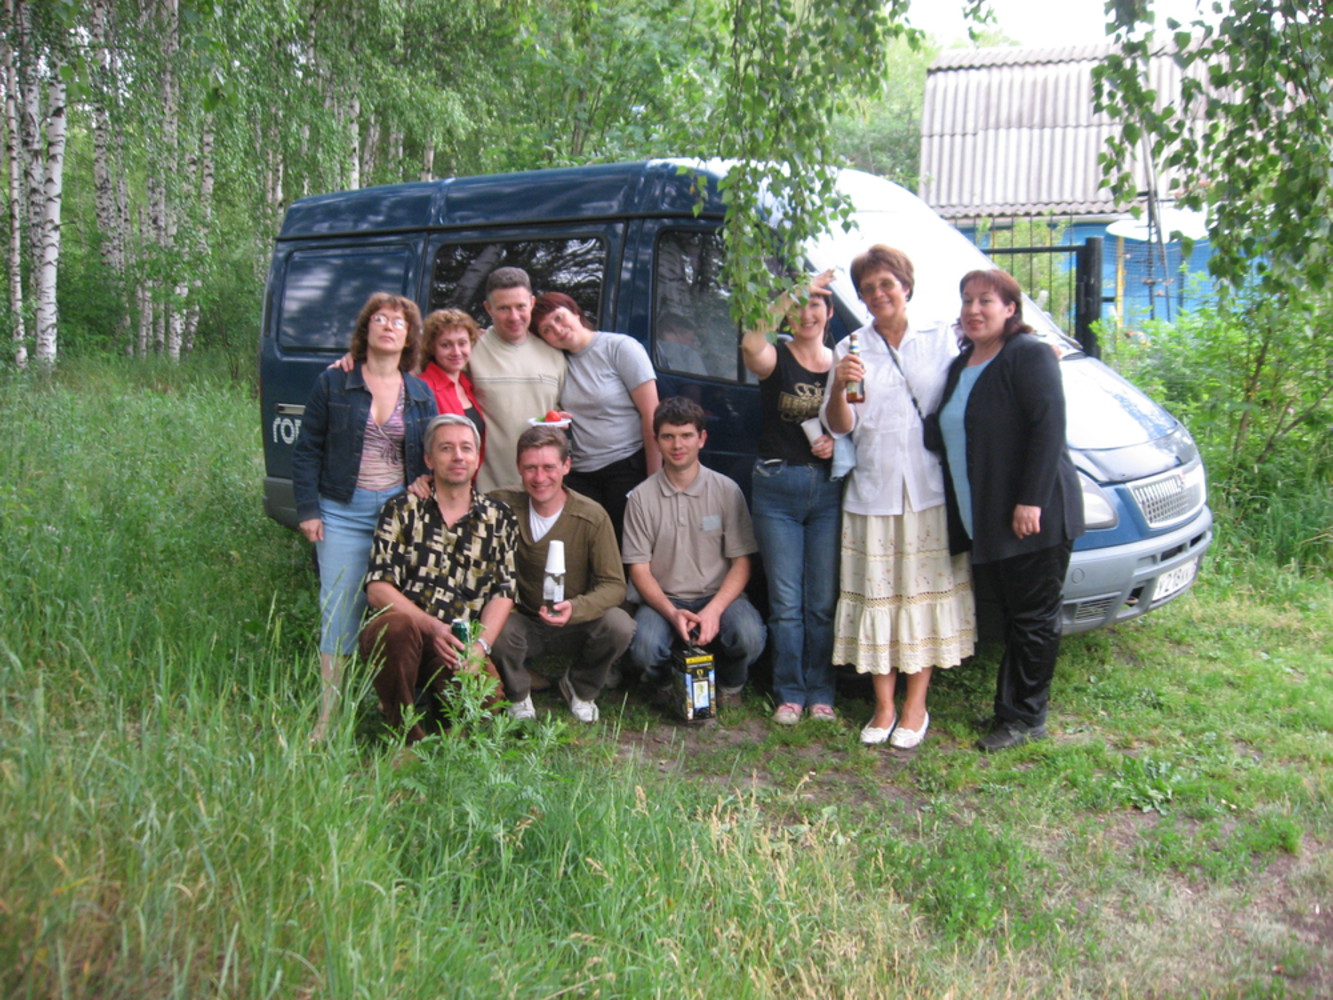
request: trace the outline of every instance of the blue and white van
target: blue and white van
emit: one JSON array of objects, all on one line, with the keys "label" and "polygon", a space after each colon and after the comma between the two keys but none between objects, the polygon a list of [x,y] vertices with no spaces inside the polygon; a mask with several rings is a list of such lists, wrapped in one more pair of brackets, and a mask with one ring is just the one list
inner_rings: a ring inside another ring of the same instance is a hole
[{"label": "blue and white van", "polygon": [[[358,310],[373,291],[393,291],[416,299],[423,313],[449,306],[464,308],[485,325],[484,279],[496,267],[510,265],[527,269],[537,290],[560,290],[574,297],[602,330],[625,333],[644,343],[658,370],[659,395],[694,397],[710,416],[705,461],[748,488],[760,423],[757,381],[744,367],[721,273],[723,207],[716,184],[727,168],[723,162],[650,161],[404,184],[303,198],[289,207],[270,262],[259,348],[266,513],[295,528],[290,461],[306,398],[317,373],[345,350]],[[1076,545],[1065,586],[1064,630],[1078,632],[1132,618],[1182,594],[1192,583],[1212,537],[1204,470],[1194,443],[1180,422],[1064,335],[1030,300],[1024,317],[1060,352],[1066,389],[1069,445],[1083,484],[1088,533]],[[910,192],[886,181],[857,171],[843,171],[839,185],[855,207],[855,229],[823,238],[805,249],[812,272],[836,267],[834,340],[869,320],[845,271],[854,255],[880,241],[904,250],[914,262],[917,281],[909,311],[920,320],[957,316],[959,277],[989,260]]]}]

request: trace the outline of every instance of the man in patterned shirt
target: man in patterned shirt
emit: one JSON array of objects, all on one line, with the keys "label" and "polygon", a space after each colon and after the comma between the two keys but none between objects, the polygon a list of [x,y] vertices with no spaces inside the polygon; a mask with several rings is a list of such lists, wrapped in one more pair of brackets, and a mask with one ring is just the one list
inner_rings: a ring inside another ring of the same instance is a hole
[{"label": "man in patterned shirt", "polygon": [[[516,590],[514,553],[518,540],[516,521],[507,507],[476,492],[471,485],[479,464],[480,441],[476,427],[465,417],[448,413],[434,418],[425,431],[425,460],[434,477],[428,498],[406,493],[384,505],[375,532],[365,586],[369,605],[380,612],[361,630],[361,653],[379,666],[374,682],[386,720],[396,729],[403,725],[403,710],[415,704],[417,688],[428,687],[439,697],[446,691],[449,678],[461,671],[481,669],[497,683],[488,708],[501,699],[498,674],[489,659],[491,645],[499,636],[512,607]],[[470,648],[452,634],[449,623],[457,618],[480,620],[481,630]],[[409,744],[425,736],[418,723],[408,733]]]}]

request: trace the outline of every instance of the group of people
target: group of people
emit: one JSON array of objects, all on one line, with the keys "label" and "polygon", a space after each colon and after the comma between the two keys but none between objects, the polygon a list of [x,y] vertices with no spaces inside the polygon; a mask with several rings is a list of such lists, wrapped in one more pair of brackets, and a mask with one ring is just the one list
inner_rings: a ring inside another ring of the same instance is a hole
[{"label": "group of people", "polygon": [[[771,634],[775,723],[834,719],[835,663],[872,675],[876,706],[861,741],[915,748],[928,732],[927,694],[932,669],[954,667],[974,651],[977,601],[994,603],[1007,623],[992,729],[978,744],[989,752],[1041,738],[1060,631],[1061,589],[1074,538],[1082,532],[1081,493],[1065,444],[1063,398],[1056,356],[1023,324],[1019,286],[1001,271],[973,271],[963,279],[958,323],[912,324],[906,314],[914,283],[912,264],[902,252],[877,244],[852,262],[851,278],[873,321],[829,349],[832,271],[818,277],[798,302],[785,295],[773,305],[771,328],[746,331],[741,356],[759,381],[763,420],[752,484],[753,520],[739,485],[699,461],[707,440],[706,415],[696,402],[679,397],[659,401],[653,364],[635,339],[594,329],[572,297],[550,292],[535,297],[524,271],[506,266],[489,275],[484,303],[493,325],[484,332],[461,310],[438,310],[422,321],[414,303],[397,295],[373,295],[359,316],[348,361],[321,373],[307,407],[292,465],[301,531],[317,545],[321,579],[323,693],[316,738],[328,728],[345,657],[357,649],[374,664],[381,710],[412,741],[425,735],[415,710],[423,691],[443,697],[456,672],[473,669],[493,679],[492,702],[520,719],[535,716],[530,692],[549,683],[531,667],[547,651],[573,655],[558,686],[575,719],[596,721],[598,696],[623,658],[656,690],[668,685],[673,652],[686,643],[713,649],[721,700],[736,700]],[[770,610],[768,625],[744,595],[756,553],[766,569]],[[901,710],[895,702],[899,672],[907,681]],[[529,419],[556,411],[557,425]]]},{"label": "group of people", "polygon": [[[791,339],[773,343],[767,330],[747,331],[742,344],[745,363],[759,378],[764,422],[752,491],[761,551],[768,572],[776,723],[831,718],[836,664],[849,664],[872,678],[876,710],[861,732],[862,743],[918,747],[930,727],[927,694],[933,669],[955,667],[975,649],[978,601],[995,609],[1005,622],[1005,648],[998,675],[992,726],[977,746],[988,753],[1044,738],[1047,700],[1059,645],[1063,581],[1075,538],[1083,532],[1081,492],[1066,446],[1063,390],[1056,356],[1022,321],[1021,289],[1010,275],[998,270],[972,270],[960,282],[961,306],[958,322],[912,323],[907,308],[915,283],[913,264],[900,250],[876,244],[853,260],[849,275],[872,320],[829,350],[824,337],[831,316],[830,271],[815,279],[802,302],[780,299],[772,316],[784,316]],[[899,673],[906,679],[901,709],[896,702]]]}]

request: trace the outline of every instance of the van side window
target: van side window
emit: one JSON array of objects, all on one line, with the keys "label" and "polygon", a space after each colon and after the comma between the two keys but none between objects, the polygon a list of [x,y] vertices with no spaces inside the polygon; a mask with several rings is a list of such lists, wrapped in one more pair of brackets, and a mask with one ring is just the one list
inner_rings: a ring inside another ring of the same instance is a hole
[{"label": "van side window", "polygon": [[718,233],[690,230],[665,231],[657,242],[654,266],[654,292],[653,357],[658,369],[737,381],[754,381],[739,360],[739,329],[729,314],[729,291],[721,283],[723,244]]},{"label": "van side window", "polygon": [[372,294],[383,291],[410,295],[408,280],[414,257],[412,249],[404,244],[379,247],[354,248],[342,247],[324,250],[297,250],[288,257],[277,329],[279,345],[286,350],[324,349],[342,351],[347,349],[360,310]]},{"label": "van side window", "polygon": [[436,255],[430,289],[429,310],[451,307],[465,309],[484,329],[491,323],[483,305],[486,278],[496,267],[517,266],[528,272],[535,293],[560,291],[572,297],[593,320],[599,318],[607,256],[605,241],[595,237],[532,240],[463,242],[442,244]]}]

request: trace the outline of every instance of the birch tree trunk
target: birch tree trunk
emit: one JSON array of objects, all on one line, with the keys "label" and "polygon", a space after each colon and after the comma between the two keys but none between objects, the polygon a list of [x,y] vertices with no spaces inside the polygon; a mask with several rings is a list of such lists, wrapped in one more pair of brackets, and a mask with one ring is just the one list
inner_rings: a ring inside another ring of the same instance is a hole
[{"label": "birch tree trunk", "polygon": [[99,248],[102,260],[115,281],[114,293],[108,296],[107,308],[118,310],[115,323],[117,340],[130,348],[128,303],[125,297],[125,254],[127,219],[123,192],[126,185],[119,128],[112,112],[122,107],[114,72],[116,64],[111,24],[111,0],[92,0],[90,37],[98,84],[91,108],[93,157],[94,206],[102,241]]},{"label": "birch tree trunk", "polygon": [[[186,270],[176,256],[176,241],[181,213],[178,186],[172,186],[169,179],[160,185],[162,200],[160,248],[164,265],[175,269],[177,277],[173,285],[173,299],[164,306],[166,322],[166,352],[172,361],[180,360],[184,329],[183,306],[189,288],[184,276]],[[177,56],[179,49],[179,0],[162,0],[162,119],[163,155],[169,163],[179,163],[178,80]]]},{"label": "birch tree trunk", "polygon": [[193,351],[199,323],[203,285],[203,275],[210,251],[214,178],[212,115],[207,115],[205,121],[204,130],[201,136],[198,163],[198,187],[199,199],[194,246],[197,259],[191,284],[190,302],[186,314],[184,350],[186,354]]},{"label": "birch tree trunk", "polygon": [[19,40],[18,65],[19,126],[22,149],[22,163],[26,184],[26,212],[28,250],[35,268],[38,264],[39,228],[42,201],[41,96],[38,43],[35,38],[31,5],[27,0],[17,0],[15,7],[17,32]]},{"label": "birch tree trunk", "polygon": [[150,223],[146,206],[140,205],[138,216],[138,235],[135,252],[136,268],[141,277],[136,285],[135,294],[138,316],[137,333],[135,346],[137,355],[142,358],[147,356],[150,348],[154,313],[151,281],[144,266]]},{"label": "birch tree trunk", "polygon": [[393,180],[402,180],[405,166],[404,159],[404,134],[401,128],[395,128],[390,132],[389,141],[390,150],[389,154],[391,166],[393,171]]},{"label": "birch tree trunk", "polygon": [[[377,154],[380,138],[380,127],[375,117],[371,116],[366,127],[364,140],[361,145],[360,164],[359,176],[361,181],[357,186],[372,184],[377,160]],[[350,126],[351,133],[355,138],[359,133],[357,116],[353,116]]]},{"label": "birch tree trunk", "polygon": [[[122,274],[130,274],[132,262],[131,256],[132,218],[129,195],[127,171],[123,169],[118,172],[116,183],[117,201],[119,208],[119,231],[118,252]],[[133,356],[135,345],[130,333],[133,320],[131,303],[133,296],[129,285],[123,285],[123,295],[126,311],[123,317],[126,352]],[[116,160],[123,165],[125,161],[122,137],[117,136],[116,145]]]},{"label": "birch tree trunk", "polygon": [[[14,364],[21,369],[28,365],[27,334],[24,320],[23,267],[23,172],[20,151],[22,143],[19,120],[18,76],[15,64],[16,53],[10,49],[7,34],[0,41],[0,60],[4,63],[5,111],[5,135],[7,155],[8,224],[9,240],[7,259],[8,285]],[[5,0],[5,14],[8,22],[14,24],[14,0]]]},{"label": "birch tree trunk", "polygon": [[[304,123],[301,128],[299,152],[300,162],[304,163],[308,162],[310,138],[310,123]],[[302,171],[301,192],[302,197],[311,195],[311,170]]]},{"label": "birch tree trunk", "polygon": [[56,53],[47,53],[53,62],[48,83],[48,104],[45,119],[46,148],[45,153],[42,212],[40,220],[39,264],[36,276],[36,307],[35,356],[39,366],[48,371],[56,362],[58,319],[57,294],[58,269],[61,243],[61,212],[63,196],[63,171],[67,130],[66,88],[59,64],[54,62]]},{"label": "birch tree trunk", "polygon": [[362,185],[360,169],[359,134],[360,101],[354,97],[350,103],[344,121],[348,143],[348,155],[347,159],[350,167],[350,174],[348,184],[349,189],[359,189]]},{"label": "birch tree trunk", "polygon": [[[276,122],[270,121],[261,131],[260,147],[263,151],[264,159],[265,196],[264,201],[266,230],[275,231],[281,218],[283,209],[284,163],[281,150],[280,137]],[[308,176],[303,182],[308,191]]]},{"label": "birch tree trunk", "polygon": [[161,176],[151,175],[146,179],[145,196],[148,204],[147,213],[147,227],[141,235],[143,284],[149,335],[149,349],[160,354],[165,347],[161,314],[163,307],[161,289],[162,285],[160,274],[166,241],[165,194],[164,185]]}]

